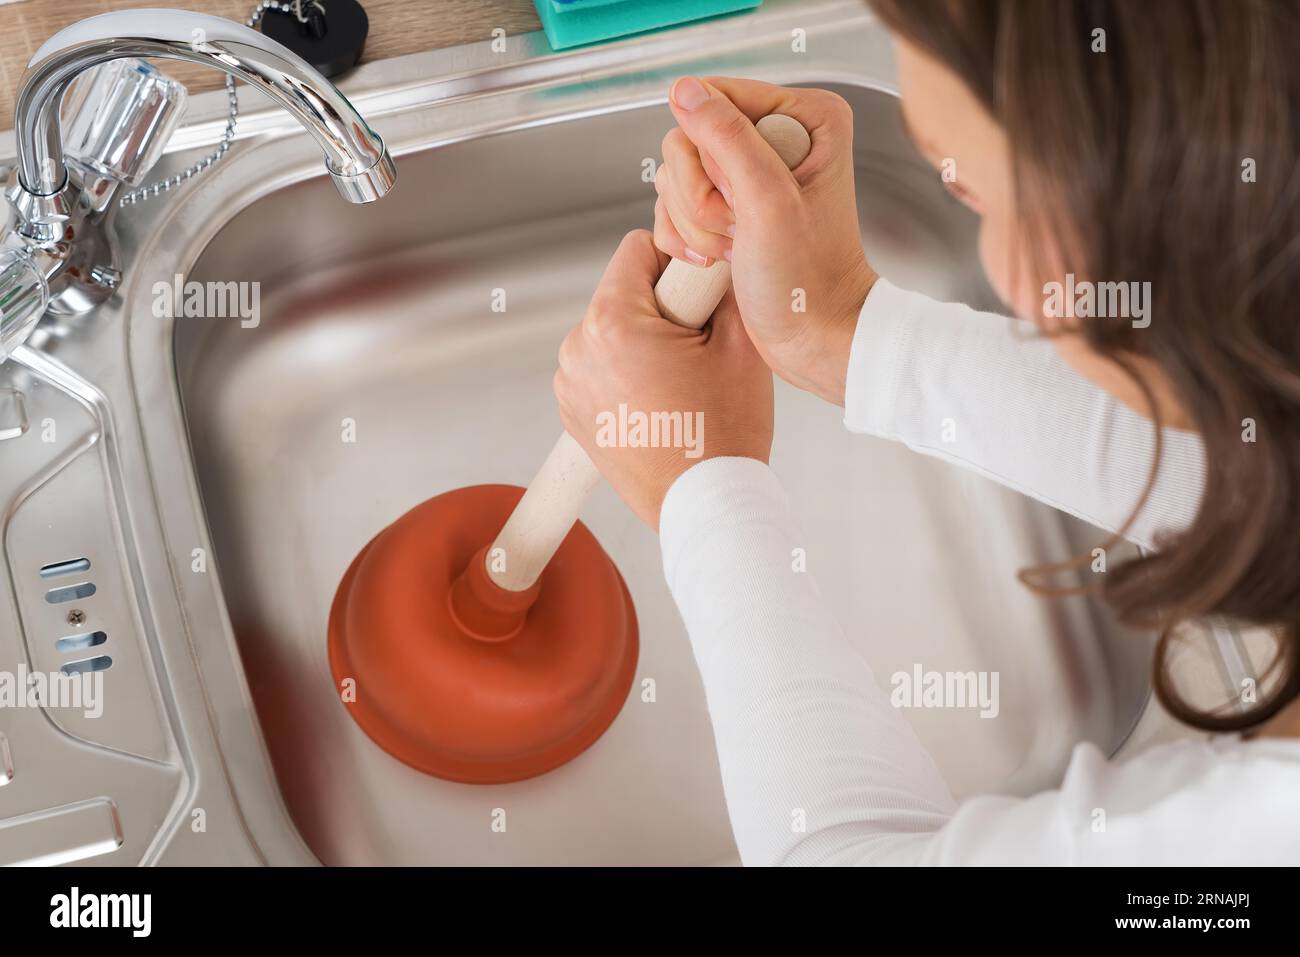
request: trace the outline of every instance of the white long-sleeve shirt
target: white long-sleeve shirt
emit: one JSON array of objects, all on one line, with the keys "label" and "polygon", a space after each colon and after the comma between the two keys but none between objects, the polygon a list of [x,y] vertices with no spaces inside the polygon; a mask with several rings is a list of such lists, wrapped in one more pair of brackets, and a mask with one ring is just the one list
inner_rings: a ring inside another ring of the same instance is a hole
[{"label": "white long-sleeve shirt", "polygon": [[[689,633],[706,692],[731,822],[744,864],[1186,864],[1300,862],[1300,741],[1224,737],[1159,745],[1123,763],[1110,763],[1093,744],[1078,745],[1059,789],[1024,798],[985,795],[956,804],[933,761],[827,609],[810,573],[792,574],[790,556],[801,540],[779,481],[769,467],[752,459],[718,458],[695,465],[675,482],[664,502],[659,525],[666,577]],[[882,279],[870,293],[859,321],[849,364],[845,424],[853,431],[891,438],[979,473],[1112,532],[1124,525],[1148,477],[1154,445],[1151,425],[1072,371],[1029,325],[901,290]],[[1199,501],[1203,459],[1196,436],[1166,429],[1161,468],[1153,494],[1126,534],[1146,548],[1190,521]]]}]

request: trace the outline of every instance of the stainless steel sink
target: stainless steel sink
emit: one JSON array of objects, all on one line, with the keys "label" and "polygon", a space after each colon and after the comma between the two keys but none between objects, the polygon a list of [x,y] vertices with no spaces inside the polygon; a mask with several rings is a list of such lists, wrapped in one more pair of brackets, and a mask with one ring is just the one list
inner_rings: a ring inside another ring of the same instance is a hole
[{"label": "stainless steel sink", "polygon": [[[118,805],[119,849],[98,861],[377,864],[706,864],[735,862],[702,687],[662,575],[656,541],[605,488],[583,514],[626,578],[637,607],[643,646],[632,696],[607,735],[572,763],[533,781],[494,787],[455,785],[414,772],[376,747],[344,713],[325,661],[325,624],[331,598],[348,561],[375,532],[421,499],[470,483],[528,481],[560,429],[549,389],[557,350],[623,231],[650,224],[654,190],[642,173],[670,122],[663,96],[681,72],[730,74],[834,88],[853,104],[863,236],[876,267],[896,282],[944,298],[994,305],[974,257],[974,223],[907,143],[890,89],[894,71],[886,37],[856,0],[771,0],[757,13],[561,55],[544,55],[540,35],[515,39],[503,55],[484,44],[363,66],[343,87],[399,159],[396,191],[366,208],[339,203],[311,144],[281,117],[246,103],[230,155],[168,203],[129,212],[120,223],[128,277],[116,298],[80,327],[51,327],[17,359],[23,373],[74,391],[97,418],[117,537],[96,551],[67,532],[68,554],[120,555],[131,614],[112,640],[137,647],[158,732],[152,760],[172,775],[142,808],[137,761],[97,791]],[[999,671],[1000,715],[983,720],[974,709],[906,712],[958,793],[1025,793],[1056,783],[1073,745],[1085,739],[1115,751],[1148,700],[1149,639],[1120,628],[1092,601],[1045,602],[1025,592],[1014,571],[1095,545],[1100,533],[993,484],[887,442],[846,434],[836,409],[782,388],[774,459],[806,530],[810,570],[883,685],[899,670]],[[156,317],[154,286],[183,281],[260,283],[260,320]],[[223,100],[215,97],[183,131],[160,173],[181,168],[221,132]],[[9,530],[5,553],[14,563],[26,543]],[[791,52],[793,30],[806,31],[807,53]],[[24,741],[10,731],[19,776]],[[654,679],[654,701],[642,700],[642,680]]]},{"label": "stainless steel sink", "polygon": [[[662,578],[656,540],[606,488],[584,516],[629,580],[644,643],[636,685],[618,722],[588,754],[540,779],[510,786],[472,787],[438,781],[405,767],[370,742],[344,712],[326,666],[325,625],[333,592],[349,561],[376,531],[425,497],[464,485],[498,481],[526,484],[560,428],[549,390],[558,342],[580,315],[621,233],[652,221],[653,189],[639,174],[672,120],[664,106],[594,114],[408,154],[399,160],[399,186],[388,202],[353,210],[332,201],[327,181],[300,182],[267,195],[232,219],[208,245],[189,274],[194,280],[261,282],[262,323],[255,331],[229,321],[181,321],[175,332],[178,376],[226,600],[280,786],[306,841],[326,863],[704,864],[734,859],[705,702],[690,649]],[[916,725],[958,791],[1027,790],[1050,785],[1074,743],[1086,737],[1114,749],[1142,706],[1145,646],[1081,605],[1052,607],[1025,593],[1013,577],[1017,567],[1093,541],[1061,516],[991,484],[887,443],[845,435],[836,410],[783,388],[774,463],[802,516],[815,571],[850,632],[883,681],[900,669],[1000,671],[1002,714],[992,721],[971,712],[915,712]],[[892,96],[857,84],[827,83],[853,103],[857,126],[859,190],[869,252],[885,275],[943,297],[989,302],[973,258],[972,223],[906,143]],[[654,678],[657,700],[644,703],[639,685]],[[495,808],[506,811],[506,833],[492,830]]]}]

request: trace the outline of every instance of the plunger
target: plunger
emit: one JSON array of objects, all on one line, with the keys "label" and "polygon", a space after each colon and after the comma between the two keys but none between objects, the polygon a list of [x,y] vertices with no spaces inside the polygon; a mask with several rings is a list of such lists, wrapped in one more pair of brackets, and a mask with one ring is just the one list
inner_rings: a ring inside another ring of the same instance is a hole
[{"label": "plunger", "polygon": [[[566,432],[561,436],[527,490],[507,485],[480,485],[447,492],[418,505],[377,534],[354,559],[337,589],[328,624],[330,668],[350,715],[377,744],[408,765],[439,778],[468,783],[505,783],[540,775],[576,757],[600,737],[620,712],[633,680],[639,648],[635,608],[618,569],[577,515],[601,476],[581,446]],[[731,283],[728,262],[702,269],[673,260],[655,285],[656,299],[665,318],[697,330],[707,322]],[[800,164],[811,146],[807,132],[791,117],[772,113],[756,127],[790,169]]]}]

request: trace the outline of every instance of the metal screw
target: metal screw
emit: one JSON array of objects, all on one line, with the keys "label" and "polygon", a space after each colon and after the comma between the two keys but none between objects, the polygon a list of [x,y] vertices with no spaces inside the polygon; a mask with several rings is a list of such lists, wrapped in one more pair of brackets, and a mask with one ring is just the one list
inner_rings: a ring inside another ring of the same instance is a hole
[{"label": "metal screw", "polygon": [[67,617],[67,621],[70,625],[79,626],[85,623],[87,615],[82,610],[78,609],[71,610]]},{"label": "metal screw", "polygon": [[120,283],[122,278],[121,271],[112,266],[98,265],[92,268],[90,272],[90,278],[93,282],[110,290],[116,289]]}]

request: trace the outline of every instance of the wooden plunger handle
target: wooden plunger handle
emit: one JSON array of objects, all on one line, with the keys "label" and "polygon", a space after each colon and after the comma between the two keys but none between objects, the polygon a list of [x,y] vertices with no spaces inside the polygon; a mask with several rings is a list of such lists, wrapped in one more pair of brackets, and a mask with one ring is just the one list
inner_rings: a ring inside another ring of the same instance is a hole
[{"label": "wooden plunger handle", "polygon": [[[525,591],[535,583],[578,518],[583,505],[601,477],[585,450],[566,431],[559,439],[485,556],[489,578],[508,591]],[[663,316],[682,326],[698,330],[706,324],[731,285],[731,265],[724,260],[704,269],[673,259],[655,285],[656,300]],[[755,125],[762,136],[791,170],[804,160],[811,146],[808,133],[795,119],[781,114],[769,114]]]}]

